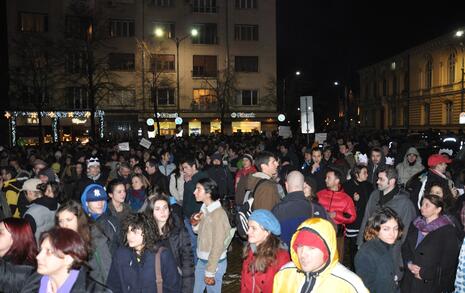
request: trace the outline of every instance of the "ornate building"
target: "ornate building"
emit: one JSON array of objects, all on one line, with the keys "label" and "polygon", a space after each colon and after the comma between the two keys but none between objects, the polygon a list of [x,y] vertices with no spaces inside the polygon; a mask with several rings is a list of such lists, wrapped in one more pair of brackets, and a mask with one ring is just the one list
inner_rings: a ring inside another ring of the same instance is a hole
[{"label": "ornate building", "polygon": [[360,70],[360,97],[359,101],[361,126],[366,129],[408,129],[414,131],[419,131],[431,128],[447,130],[456,130],[460,128],[459,116],[463,109],[463,46],[464,36],[458,37],[454,32],[420,45]]}]

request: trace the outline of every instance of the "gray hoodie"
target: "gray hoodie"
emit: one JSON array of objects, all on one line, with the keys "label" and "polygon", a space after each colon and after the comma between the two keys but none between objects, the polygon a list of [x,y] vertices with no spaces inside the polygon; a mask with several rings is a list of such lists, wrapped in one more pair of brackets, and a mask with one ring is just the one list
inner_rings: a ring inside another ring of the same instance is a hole
[{"label": "gray hoodie", "polygon": [[[419,153],[417,149],[413,147],[410,147],[407,151],[402,162],[397,165],[396,167],[398,174],[398,183],[401,184],[406,184],[410,179],[414,175],[420,172],[425,169],[423,165],[422,164],[422,160]],[[407,158],[409,154],[414,154],[418,157],[417,158],[414,165],[412,167],[409,163]]]}]

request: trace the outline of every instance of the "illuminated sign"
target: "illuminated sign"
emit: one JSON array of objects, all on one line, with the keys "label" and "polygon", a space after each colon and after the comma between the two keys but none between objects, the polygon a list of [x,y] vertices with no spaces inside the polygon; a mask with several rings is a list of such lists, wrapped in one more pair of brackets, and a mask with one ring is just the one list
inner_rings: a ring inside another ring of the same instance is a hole
[{"label": "illuminated sign", "polygon": [[256,114],[252,112],[248,113],[242,112],[235,112],[231,113],[231,118],[256,118]]},{"label": "illuminated sign", "polygon": [[163,113],[158,112],[157,115],[158,118],[167,119],[174,119],[178,117],[179,116],[178,113],[169,113],[161,112]]}]

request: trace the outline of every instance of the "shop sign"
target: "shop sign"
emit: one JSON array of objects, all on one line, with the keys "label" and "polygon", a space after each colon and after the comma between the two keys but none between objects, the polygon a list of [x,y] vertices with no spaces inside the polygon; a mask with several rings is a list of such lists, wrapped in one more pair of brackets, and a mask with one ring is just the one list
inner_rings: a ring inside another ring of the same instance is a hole
[{"label": "shop sign", "polygon": [[181,125],[183,123],[183,119],[180,117],[176,117],[175,122],[176,125]]},{"label": "shop sign", "polygon": [[283,114],[279,114],[278,117],[277,116],[279,122],[284,122],[286,118],[287,117]]},{"label": "shop sign", "polygon": [[175,113],[157,112],[157,116],[158,118],[167,119],[175,119],[179,116],[178,113]]},{"label": "shop sign", "polygon": [[248,113],[242,112],[232,112],[231,115],[232,118],[256,118],[256,114],[252,112]]}]

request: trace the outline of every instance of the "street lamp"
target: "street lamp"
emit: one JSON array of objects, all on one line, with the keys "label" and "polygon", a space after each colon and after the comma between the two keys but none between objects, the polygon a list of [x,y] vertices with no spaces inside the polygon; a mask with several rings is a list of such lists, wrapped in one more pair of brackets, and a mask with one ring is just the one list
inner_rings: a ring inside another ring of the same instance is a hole
[{"label": "street lamp", "polygon": [[[464,110],[464,67],[464,45],[462,40],[460,40],[461,53],[462,57],[461,68],[461,114]],[[456,37],[461,39],[464,34],[464,30],[458,30],[455,35]]]},{"label": "street lamp", "polygon": [[[176,80],[177,88],[177,107],[178,113],[180,110],[180,96],[179,67],[179,47],[181,42],[190,37],[196,37],[199,35],[199,31],[195,28],[192,28],[189,34],[182,37],[168,38],[174,42],[175,42],[176,48]],[[155,31],[155,35],[160,38],[164,36],[165,32],[162,28],[156,28]]]}]

